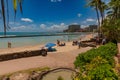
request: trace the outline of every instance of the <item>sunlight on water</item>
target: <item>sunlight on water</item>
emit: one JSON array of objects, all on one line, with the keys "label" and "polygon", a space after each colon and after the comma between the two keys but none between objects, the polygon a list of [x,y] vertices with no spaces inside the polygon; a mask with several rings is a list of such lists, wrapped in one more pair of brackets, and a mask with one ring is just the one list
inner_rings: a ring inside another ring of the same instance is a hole
[{"label": "sunlight on water", "polygon": [[[9,38],[0,38],[0,48],[7,48],[7,43],[10,42],[11,42],[13,48],[14,47],[28,46],[31,45],[29,46],[35,45],[44,44],[45,43],[52,42],[56,42],[56,40],[67,41],[69,40],[67,39],[71,40],[78,39],[78,37],[81,35],[62,35],[60,36],[44,36],[30,37],[23,37]],[[21,33],[17,34],[20,35],[20,34]],[[12,33],[11,35],[13,35]]]}]

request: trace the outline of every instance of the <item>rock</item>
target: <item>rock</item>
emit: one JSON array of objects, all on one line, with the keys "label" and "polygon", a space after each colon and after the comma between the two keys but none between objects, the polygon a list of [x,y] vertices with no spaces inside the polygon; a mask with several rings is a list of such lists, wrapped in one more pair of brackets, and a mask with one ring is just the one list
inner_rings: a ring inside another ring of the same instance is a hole
[{"label": "rock", "polygon": [[40,73],[38,73],[34,71],[33,71],[30,76],[29,79],[30,80],[38,80],[39,74]]},{"label": "rock", "polygon": [[10,78],[5,76],[6,77],[4,77],[1,79],[0,80],[10,80]]},{"label": "rock", "polygon": [[29,80],[29,76],[31,76],[27,73],[17,73],[13,74],[11,77],[10,75],[10,80]]}]

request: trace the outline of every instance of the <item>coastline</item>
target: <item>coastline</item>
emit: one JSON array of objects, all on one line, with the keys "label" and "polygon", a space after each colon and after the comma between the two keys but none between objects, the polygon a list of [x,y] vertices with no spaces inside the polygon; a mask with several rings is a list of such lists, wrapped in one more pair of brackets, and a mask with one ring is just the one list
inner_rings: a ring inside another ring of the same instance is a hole
[{"label": "coastline", "polygon": [[[46,45],[44,44],[46,43],[41,43],[43,44],[32,45],[19,47],[6,48],[0,49],[0,53],[1,51],[0,56],[2,54],[6,54],[18,52],[29,51],[39,50]],[[76,40],[80,41],[79,40],[80,38],[82,42],[83,41],[91,39],[93,36],[93,34],[91,33],[89,34],[87,34],[83,36],[77,38]],[[64,42],[70,46],[71,44],[72,46],[72,41],[61,41]],[[59,47],[56,46],[55,48],[59,50]],[[56,45],[56,42],[52,42],[55,43]],[[69,46],[69,48],[70,48],[70,47]]]},{"label": "coastline", "polygon": [[[58,47],[60,46],[56,46],[54,47],[58,50],[55,52],[48,52],[48,55],[45,57],[41,56],[37,56],[25,58],[23,58],[11,60],[0,62],[0,75],[4,75],[5,74],[14,72],[28,69],[33,68],[41,67],[42,68],[47,67],[52,68],[63,67],[74,68],[74,64],[73,63],[76,58],[78,55],[79,54],[83,52],[85,52],[91,49],[93,47],[87,47],[78,49],[78,46],[72,46],[72,42],[70,41],[71,42],[66,42],[66,46]],[[22,47],[7,49],[0,49],[0,52],[3,54],[7,54],[15,52],[34,50],[41,49],[39,48],[45,45],[43,44],[41,45],[30,46]],[[87,35],[83,38],[90,39],[91,34]]]},{"label": "coastline", "polygon": [[[76,34],[75,33],[72,33],[68,35],[65,35],[69,33],[56,33],[60,35],[56,36],[53,36],[50,34],[48,34],[52,36],[37,36],[35,37],[36,36],[32,37],[23,37],[9,38],[0,38],[0,49],[7,49],[8,47],[8,42],[12,43],[11,44],[11,46],[12,48],[21,47],[34,45],[33,46],[40,44],[40,45],[45,44],[51,42],[52,42],[52,43],[57,41],[58,40],[66,41],[70,40],[71,41],[79,38],[80,37],[82,36],[80,35],[85,35],[90,33],[91,32],[87,33],[78,33],[78,36],[77,34],[76,36],[77,32]],[[45,35],[41,33],[40,35]],[[17,34],[15,35],[19,35],[21,34]],[[13,35],[12,32],[11,35]],[[22,32],[21,35],[23,35]],[[38,34],[37,32],[36,34]],[[73,34],[75,35],[71,35]],[[26,34],[27,36],[27,33]]]}]

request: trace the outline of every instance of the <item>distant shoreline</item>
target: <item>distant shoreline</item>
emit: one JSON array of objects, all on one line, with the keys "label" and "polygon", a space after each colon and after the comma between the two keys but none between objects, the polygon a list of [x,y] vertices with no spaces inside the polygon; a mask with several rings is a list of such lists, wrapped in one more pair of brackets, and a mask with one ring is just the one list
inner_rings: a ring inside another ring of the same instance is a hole
[{"label": "distant shoreline", "polygon": [[[56,33],[42,34],[25,34],[19,35],[11,34],[13,35],[9,34],[5,36],[6,35],[0,35],[0,38],[13,38],[26,37],[33,37],[46,36],[56,36],[69,35],[80,35],[84,33],[87,34],[91,34],[93,32],[76,32],[70,33],[66,33],[62,32],[64,33]],[[22,32],[21,31],[21,33],[22,33]]]},{"label": "distant shoreline", "polygon": [[[12,48],[18,47],[31,46],[38,45],[39,44],[43,44],[51,42],[56,42],[56,40],[64,41],[64,42],[68,41],[72,41],[75,40],[80,39],[80,37],[90,34],[92,33],[55,33],[47,34],[49,33],[44,34],[36,35],[38,34],[34,35],[36,34],[32,35],[33,34],[29,35],[26,33],[27,36],[25,36],[22,34],[23,35],[20,34],[8,34],[8,36],[0,38],[0,42],[1,46],[0,44],[0,49],[4,49],[8,48],[8,43],[9,41],[12,45]],[[11,37],[10,35],[11,35],[12,35]],[[13,35],[15,35],[14,37]],[[17,37],[16,35],[18,35]]]},{"label": "distant shoreline", "polygon": [[11,36],[0,36],[0,38],[10,38],[23,37],[35,37],[39,36],[37,37],[42,36],[56,36],[69,35],[81,35],[81,33],[70,33],[68,34],[51,34],[39,35],[26,35],[14,36],[15,35]]}]

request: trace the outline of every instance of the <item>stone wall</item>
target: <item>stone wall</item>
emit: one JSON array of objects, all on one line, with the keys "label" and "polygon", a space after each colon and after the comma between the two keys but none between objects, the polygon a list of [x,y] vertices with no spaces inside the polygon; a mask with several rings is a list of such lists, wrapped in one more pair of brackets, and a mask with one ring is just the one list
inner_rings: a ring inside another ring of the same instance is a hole
[{"label": "stone wall", "polygon": [[4,61],[9,60],[21,58],[28,57],[41,55],[40,50],[36,50],[32,51],[26,51],[13,53],[5,54],[0,55],[0,61]]}]

